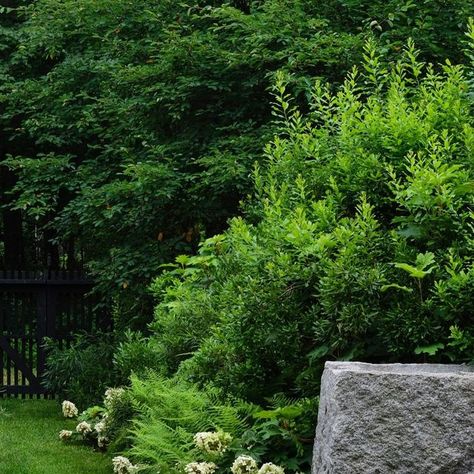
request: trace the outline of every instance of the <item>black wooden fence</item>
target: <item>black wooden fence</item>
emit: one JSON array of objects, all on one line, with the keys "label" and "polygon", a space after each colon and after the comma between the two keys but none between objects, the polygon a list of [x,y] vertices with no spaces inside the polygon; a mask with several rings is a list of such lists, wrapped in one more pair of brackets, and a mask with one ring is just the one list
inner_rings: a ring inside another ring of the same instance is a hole
[{"label": "black wooden fence", "polygon": [[40,397],[49,395],[41,385],[41,380],[45,367],[45,352],[43,345],[45,337],[57,340],[60,345],[68,345],[74,333],[81,331],[92,333],[98,330],[104,331],[111,328],[111,320],[107,312],[97,304],[97,299],[90,295],[94,283],[76,272],[42,272],[0,271],[0,378],[0,396]]}]

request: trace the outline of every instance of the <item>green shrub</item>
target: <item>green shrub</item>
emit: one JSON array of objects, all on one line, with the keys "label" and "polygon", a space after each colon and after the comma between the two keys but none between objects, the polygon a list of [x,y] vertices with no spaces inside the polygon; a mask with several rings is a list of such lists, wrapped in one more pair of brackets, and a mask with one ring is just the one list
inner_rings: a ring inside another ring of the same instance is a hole
[{"label": "green shrub", "polygon": [[[150,330],[160,334],[160,338],[151,338],[156,348],[159,361],[158,366],[148,365],[170,376],[176,371],[180,363],[194,351],[198,349],[203,339],[208,335],[210,325],[218,321],[217,314],[217,305],[223,303],[219,300],[214,300],[212,293],[208,291],[209,284],[215,279],[215,273],[219,270],[218,261],[215,253],[219,251],[221,236],[206,240],[201,246],[200,254],[196,256],[189,256],[183,255],[177,258],[176,264],[167,264],[165,267],[172,271],[165,272],[162,277],[154,281],[151,287],[153,293],[163,299],[163,303],[155,307],[155,318]],[[185,284],[181,283],[184,277]]]},{"label": "green shrub", "polygon": [[280,75],[275,88],[275,109],[280,133],[266,148],[267,164],[255,170],[255,196],[245,205],[246,217],[233,219],[227,233],[204,243],[198,258],[179,260],[177,267],[158,279],[154,289],[161,300],[156,312],[156,344],[170,349],[161,353],[171,372],[177,367],[181,378],[204,385],[212,383],[229,393],[256,401],[277,392],[313,396],[317,393],[323,361],[330,359],[381,361],[458,361],[466,359],[454,348],[451,327],[456,326],[470,342],[474,299],[473,237],[474,173],[472,158],[474,150],[474,128],[467,83],[462,67],[447,63],[437,70],[420,62],[411,41],[397,62],[388,66],[371,41],[367,42],[362,72],[354,68],[343,85],[335,90],[319,82],[312,88],[309,112],[302,116],[287,93],[285,76]]},{"label": "green shrub", "polygon": [[105,438],[110,451],[114,452],[125,449],[129,447],[129,433],[132,423],[133,417],[137,415],[137,411],[134,407],[133,401],[128,390],[121,388],[113,388],[106,391],[103,403],[106,415],[104,424],[105,429],[102,434]]},{"label": "green shrub", "polygon": [[324,11],[337,15],[339,24],[344,28],[353,28],[357,25],[369,28],[378,36],[382,45],[389,51],[399,54],[409,37],[415,38],[424,60],[436,63],[448,57],[458,62],[464,60],[462,50],[459,46],[459,39],[462,38],[466,22],[474,13],[474,5],[468,0],[453,0],[448,2],[441,0],[430,0],[419,2],[412,0],[332,0],[324,3],[323,7]]},{"label": "green shrub", "polygon": [[159,368],[161,361],[154,339],[145,338],[141,333],[127,330],[123,335],[119,335],[118,330],[114,333],[76,334],[70,344],[63,347],[59,341],[47,340],[45,346],[47,353],[46,370],[43,384],[47,389],[65,399],[73,400],[79,407],[84,408],[92,404],[101,403],[106,388],[116,386],[125,386],[129,384],[131,374],[144,375],[149,367]]},{"label": "green shrub", "polygon": [[314,439],[315,428],[317,421],[318,398],[309,399],[291,400],[281,394],[276,394],[266,403],[266,410],[256,406],[252,413],[251,426],[242,436],[240,440],[240,449],[237,453],[249,454],[259,462],[272,462],[285,468],[286,472],[309,472],[311,468],[311,463]]},{"label": "green shrub", "polygon": [[76,335],[68,347],[61,347],[58,341],[50,340],[46,341],[47,359],[43,386],[63,399],[72,400],[79,408],[83,409],[90,405],[96,404],[100,402],[107,387],[115,385],[115,375],[113,366],[114,340],[113,335],[109,333],[98,333],[94,335],[80,333]]},{"label": "green shrub", "polygon": [[72,441],[78,441],[88,443],[101,450],[109,449],[112,451],[119,449],[125,449],[128,445],[127,438],[129,430],[131,426],[133,416],[136,415],[129,392],[123,388],[108,388],[102,396],[101,405],[90,406],[79,414],[76,406],[71,401],[63,401],[62,405],[64,416],[68,418],[77,418],[77,423],[75,431],[63,430],[60,434],[60,439],[65,442]]},{"label": "green shrub", "polygon": [[52,265],[76,268],[78,258],[83,260],[104,293],[120,303],[120,328],[144,329],[151,309],[144,287],[161,271],[159,267],[181,253],[195,251],[202,232],[211,235],[224,231],[228,217],[238,214],[240,200],[252,190],[251,167],[262,158],[261,149],[276,131],[271,120],[269,89],[277,69],[293,73],[292,91],[303,104],[307,87],[317,76],[338,84],[354,62],[360,60],[365,37],[376,36],[389,57],[398,58],[403,41],[410,35],[417,38],[424,60],[460,60],[463,29],[468,17],[474,15],[474,3],[470,0],[386,0],[251,0],[204,0],[185,2],[166,0],[8,0],[9,6],[22,5],[18,11],[2,10],[0,82],[0,127],[3,139],[0,161],[10,169],[2,183],[2,204],[14,213],[3,220],[6,262],[17,261],[24,253],[27,266],[41,269],[49,259]]},{"label": "green shrub", "polygon": [[268,0],[248,14],[246,9],[235,8],[222,1],[177,2],[168,0],[39,0],[20,10],[22,22],[4,66],[6,80],[0,84],[0,123],[5,139],[0,160],[6,164],[15,178],[7,204],[19,211],[28,236],[29,265],[43,265],[35,259],[46,245],[69,249],[61,262],[73,266],[80,252],[103,293],[114,297],[121,304],[121,328],[144,329],[151,310],[144,290],[161,266],[181,253],[194,251],[202,232],[215,233],[225,228],[228,217],[238,212],[239,200],[252,188],[249,173],[264,144],[272,136],[268,89],[274,72],[282,67],[295,72],[299,92],[307,74],[341,79],[353,59],[359,56],[362,32],[344,32],[321,15],[312,1]]},{"label": "green shrub", "polygon": [[118,345],[114,352],[113,364],[115,373],[120,384],[125,385],[129,383],[129,378],[132,373],[138,376],[144,375],[149,367],[153,367],[158,371],[161,360],[154,340],[143,336],[140,332],[133,332],[129,330],[123,335],[123,339]]}]

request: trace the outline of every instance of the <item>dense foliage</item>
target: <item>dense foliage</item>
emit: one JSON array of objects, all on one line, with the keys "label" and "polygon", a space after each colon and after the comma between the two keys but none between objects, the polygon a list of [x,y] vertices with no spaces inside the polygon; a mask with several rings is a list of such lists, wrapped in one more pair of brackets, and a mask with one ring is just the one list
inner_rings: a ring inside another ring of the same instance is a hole
[{"label": "dense foliage", "polygon": [[[130,334],[115,358],[140,372],[124,395],[134,408],[110,436],[115,446],[127,447],[123,432],[131,433],[126,452],[144,471],[183,472],[228,472],[231,463],[246,462],[256,472],[258,463],[276,462],[288,472],[306,472],[309,468],[320,375],[325,360],[408,361],[466,362],[473,359],[474,247],[474,127],[469,82],[462,67],[448,62],[437,70],[420,62],[413,41],[409,41],[396,63],[387,64],[372,40],[366,43],[363,67],[352,69],[342,86],[333,89],[318,80],[312,90],[308,112],[302,114],[287,91],[289,79],[283,72],[276,76],[273,107],[278,133],[265,149],[266,161],[254,171],[255,194],[244,204],[244,217],[234,218],[226,232],[204,241],[197,256],[181,256],[154,282],[153,289],[159,300],[149,339]],[[226,437],[228,441],[219,455],[202,451],[199,439]],[[146,373],[147,359],[150,367],[155,371]],[[472,24],[468,37],[474,39]]]},{"label": "dense foliage", "polygon": [[304,103],[304,91],[314,76],[338,82],[361,55],[363,40],[369,33],[380,37],[388,55],[395,58],[407,36],[415,36],[426,60],[460,59],[459,43],[468,17],[474,8],[469,0],[416,2],[393,0],[389,2],[282,0],[220,2],[208,0],[187,4],[165,0],[114,1],[106,0],[39,0],[18,9],[2,9],[4,56],[0,93],[3,167],[4,238],[4,264],[12,268],[51,267],[76,268],[84,263],[101,284],[99,288],[117,297],[121,324],[139,328],[147,317],[148,300],[142,289],[160,270],[160,265],[178,254],[194,250],[203,232],[210,236],[223,230],[228,217],[237,214],[239,200],[251,190],[250,172],[254,162],[260,159],[262,147],[274,134],[268,90],[276,70],[283,69],[293,74],[292,92]]},{"label": "dense foliage", "polygon": [[54,393],[65,399],[73,398],[80,408],[84,409],[91,403],[98,403],[102,398],[104,391],[108,387],[121,382],[112,362],[114,352],[113,335],[105,333],[99,333],[92,335],[82,333],[75,336],[68,347],[64,348],[59,342],[52,339],[47,341],[45,345],[48,355],[45,374],[43,380],[43,385],[49,392]]},{"label": "dense foliage", "polygon": [[[62,439],[76,438],[127,455],[146,472],[225,473],[234,464],[250,462],[251,472],[263,463],[277,463],[289,472],[308,472],[320,377],[325,360],[469,362],[474,355],[474,154],[473,83],[474,5],[471,1],[260,0],[173,2],[169,0],[38,0],[34,2],[13,2],[1,10],[0,100],[3,266],[86,268],[97,278],[97,289],[114,301],[115,334],[79,335],[67,349],[50,341],[45,386],[80,405],[99,403],[78,415],[77,433],[63,432]],[[118,456],[113,462],[118,473],[132,470],[131,460]],[[202,451],[206,439],[213,439],[220,452]],[[266,466],[259,474],[280,473],[279,468]],[[150,292],[157,302],[151,325]]]},{"label": "dense foliage", "polygon": [[[162,472],[176,473],[186,471],[186,467],[196,462],[207,462],[218,463],[218,472],[228,472],[234,460],[240,456],[251,456],[258,464],[271,460],[291,471],[307,471],[310,465],[312,441],[316,419],[316,400],[304,399],[293,401],[279,394],[269,399],[267,409],[228,396],[214,388],[204,390],[177,378],[165,379],[150,371],[145,375],[131,377],[131,386],[127,388],[112,388],[107,390],[100,405],[93,406],[80,413],[75,405],[68,401],[63,401],[63,411],[66,417],[76,418],[79,423],[76,432],[64,431],[60,437],[64,441],[80,441],[93,445],[98,449],[123,452],[137,461],[142,472],[153,473],[158,469]],[[212,443],[203,451],[203,446],[195,439],[210,436],[219,438],[221,452],[212,452]]]},{"label": "dense foliage", "polygon": [[197,257],[179,258],[175,269],[159,278],[153,287],[163,301],[158,305],[153,330],[167,371],[202,384],[212,383],[232,393],[255,400],[278,391],[307,395],[316,393],[322,363],[328,359],[359,359],[375,361],[423,360],[426,355],[436,355],[437,361],[465,360],[456,341],[463,333],[465,341],[472,340],[472,308],[474,303],[473,160],[474,130],[467,83],[460,66],[445,65],[439,73],[417,61],[412,42],[396,64],[388,69],[369,41],[363,71],[353,70],[344,84],[335,92],[318,82],[312,92],[311,112],[301,116],[286,92],[286,80],[281,75],[275,87],[276,106],[281,132],[266,148],[267,165],[255,171],[256,196],[247,206],[247,219],[235,218],[226,233],[206,241]]},{"label": "dense foliage", "polygon": [[[25,221],[35,228],[39,239],[53,245],[47,253],[53,264],[74,267],[82,252],[89,267],[108,291],[133,292],[142,288],[176,252],[191,251],[203,231],[213,233],[223,229],[226,219],[237,211],[238,200],[249,190],[248,172],[269,135],[269,110],[266,90],[271,81],[269,73],[283,66],[295,72],[340,77],[357,50],[358,39],[345,32],[338,35],[323,17],[310,15],[310,1],[291,8],[280,0],[266,3],[251,16],[229,6],[186,5],[167,1],[72,1],[42,0],[23,11],[25,21],[11,63],[12,80],[3,85],[2,120],[9,142],[5,152],[14,155],[5,162],[16,174],[13,208],[21,210]],[[140,303],[132,311],[140,313]]]}]

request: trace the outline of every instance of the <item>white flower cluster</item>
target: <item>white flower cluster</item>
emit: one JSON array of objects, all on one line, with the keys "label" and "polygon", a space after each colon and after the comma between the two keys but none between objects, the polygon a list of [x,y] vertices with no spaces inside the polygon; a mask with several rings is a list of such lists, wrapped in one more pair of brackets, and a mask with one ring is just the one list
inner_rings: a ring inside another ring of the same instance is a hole
[{"label": "white flower cluster", "polygon": [[260,468],[258,472],[258,474],[284,474],[284,469],[281,467],[272,463],[264,463]]},{"label": "white flower cluster", "polygon": [[96,424],[94,428],[98,435],[100,435],[105,432],[106,428],[106,424],[104,419],[103,419],[97,423]]},{"label": "white flower cluster", "polygon": [[203,452],[207,454],[216,456],[224,453],[232,441],[232,438],[230,434],[223,432],[199,432],[194,437],[194,442],[197,447]]},{"label": "white flower cluster", "polygon": [[[270,463],[263,464],[259,469],[256,460],[250,456],[246,455],[242,455],[236,458],[231,468],[232,474],[285,474],[284,469],[280,466]],[[213,474],[218,467],[213,463],[207,462],[193,462],[186,465],[184,469],[185,474]],[[208,436],[211,435],[224,434],[222,433],[206,433],[197,433],[195,437],[195,442],[198,447],[200,447],[200,440],[209,438],[214,439],[216,438]],[[228,435],[224,438],[230,443],[231,437]],[[224,451],[218,451],[221,453]]]},{"label": "white flower cluster", "polygon": [[184,469],[185,473],[188,474],[213,474],[215,471],[217,467],[214,463],[204,462],[194,462],[187,464]]},{"label": "white flower cluster", "polygon": [[113,468],[113,472],[116,474],[130,474],[136,472],[137,472],[138,468],[137,466],[133,465],[129,459],[125,457],[121,456],[117,456],[112,459]]},{"label": "white flower cluster", "polygon": [[84,421],[81,421],[76,427],[76,431],[81,434],[84,435],[88,434],[92,432],[92,428],[90,424],[88,422]]},{"label": "white flower cluster", "polygon": [[121,388],[108,388],[105,393],[104,404],[106,408],[109,408],[117,398],[119,398],[125,393],[125,389]]},{"label": "white flower cluster", "polygon": [[97,440],[97,444],[99,448],[105,448],[107,445],[109,441],[108,437],[98,436]]},{"label": "white flower cluster", "polygon": [[237,457],[234,462],[231,468],[231,472],[234,474],[256,474],[258,471],[258,467],[257,462],[250,456],[246,455],[242,455]]},{"label": "white flower cluster", "polygon": [[78,410],[74,403],[66,400],[62,402],[62,410],[64,417],[69,418],[74,418],[78,416]]},{"label": "white flower cluster", "polygon": [[59,436],[60,440],[65,441],[72,437],[73,432],[68,430],[61,430],[59,434]]}]

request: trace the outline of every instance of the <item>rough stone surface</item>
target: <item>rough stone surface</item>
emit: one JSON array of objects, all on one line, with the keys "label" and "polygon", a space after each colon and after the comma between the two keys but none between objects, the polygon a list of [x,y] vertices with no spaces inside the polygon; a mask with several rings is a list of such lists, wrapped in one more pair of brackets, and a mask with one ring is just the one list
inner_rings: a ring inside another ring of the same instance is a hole
[{"label": "rough stone surface", "polygon": [[382,474],[395,473],[418,474],[474,474],[474,370],[470,367],[454,365],[408,364],[395,364],[379,365],[345,362],[327,362],[322,380],[319,416],[314,449],[312,474]]}]

